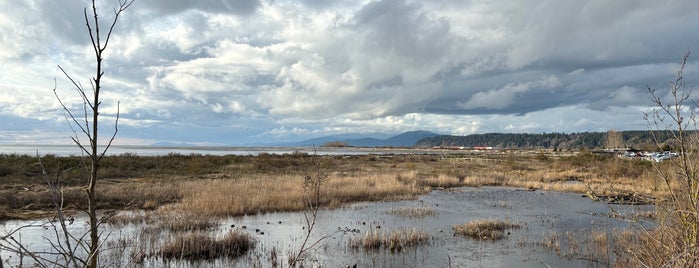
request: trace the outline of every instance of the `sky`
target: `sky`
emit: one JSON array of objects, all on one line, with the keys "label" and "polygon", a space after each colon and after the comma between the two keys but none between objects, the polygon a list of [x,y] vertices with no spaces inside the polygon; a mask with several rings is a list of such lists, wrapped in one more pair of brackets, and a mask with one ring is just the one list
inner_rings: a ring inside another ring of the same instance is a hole
[{"label": "sky", "polygon": [[[118,106],[119,122],[115,144],[149,144],[164,142],[203,145],[249,145],[298,141],[322,136],[353,133],[392,135],[415,130],[426,130],[442,134],[575,132],[648,129],[643,113],[653,107],[646,87],[654,88],[665,98],[669,82],[674,80],[684,52],[699,53],[699,1],[691,0],[517,0],[337,0],[138,0],[120,16],[104,56],[99,132],[102,137],[112,136]],[[83,102],[58,65],[88,89],[96,68],[83,15],[86,0],[26,0],[0,2],[0,144],[69,144],[74,133],[55,94],[80,117]],[[113,18],[118,0],[97,0],[97,7],[103,33]],[[691,55],[684,76],[689,89],[699,84],[697,56]]]}]

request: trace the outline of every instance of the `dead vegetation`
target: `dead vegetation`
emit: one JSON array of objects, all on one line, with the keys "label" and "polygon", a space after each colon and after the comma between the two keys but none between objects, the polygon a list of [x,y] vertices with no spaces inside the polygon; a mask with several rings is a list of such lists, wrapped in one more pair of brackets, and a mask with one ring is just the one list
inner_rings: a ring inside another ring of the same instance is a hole
[{"label": "dead vegetation", "polygon": [[[644,117],[648,123],[650,132],[657,147],[671,146],[678,156],[663,161],[666,165],[654,165],[657,188],[666,194],[656,203],[655,226],[649,229],[640,224],[642,231],[636,235],[636,241],[629,243],[625,250],[634,258],[629,258],[633,266],[658,267],[699,267],[699,164],[697,156],[699,142],[698,127],[695,108],[697,99],[693,94],[693,87],[685,85],[684,72],[691,52],[687,52],[683,56],[674,80],[670,82],[667,89],[660,92],[649,86],[648,91],[655,109],[644,113]],[[662,132],[669,132],[669,140],[660,139]]]},{"label": "dead vegetation", "polygon": [[[589,188],[599,195],[635,195],[651,196],[664,195],[655,178],[652,166],[646,163],[596,155],[586,151],[569,153],[546,151],[495,150],[491,152],[451,152],[447,154],[402,155],[318,156],[320,163],[315,163],[311,155],[300,153],[283,155],[235,156],[180,155],[174,154],[164,156],[142,157],[129,154],[105,157],[101,168],[103,180],[97,187],[101,194],[95,198],[103,209],[154,209],[163,205],[176,204],[183,210],[198,214],[202,217],[230,216],[277,211],[302,211],[303,179],[309,166],[318,165],[328,173],[320,202],[323,207],[335,207],[354,202],[409,199],[434,189],[465,186],[511,186],[524,188],[585,193]],[[0,203],[7,207],[4,218],[29,218],[37,216],[36,211],[50,211],[50,194],[40,180],[31,175],[31,158],[14,155],[2,155],[2,166],[11,172],[0,180]],[[74,174],[66,172],[63,188],[66,209],[85,209],[81,200],[84,193]],[[79,163],[78,157],[48,157],[44,162],[49,169],[61,169]]]},{"label": "dead vegetation", "polygon": [[349,242],[349,248],[371,250],[386,249],[392,252],[400,252],[405,249],[425,244],[429,242],[429,236],[427,232],[418,230],[414,228],[406,229],[405,228],[391,231],[383,231],[380,229],[371,229],[366,231],[363,235],[350,237]]},{"label": "dead vegetation", "polygon": [[436,216],[437,212],[430,207],[426,206],[420,207],[410,207],[394,208],[389,211],[389,213],[399,216],[403,217],[418,218],[424,218],[430,216]]},{"label": "dead vegetation", "polygon": [[[154,237],[137,245],[147,250],[127,254],[125,258],[138,260],[180,255],[175,259],[182,259],[189,254],[214,254],[203,249],[217,243],[219,238],[210,231],[219,217],[223,217],[271,212],[304,210],[304,179],[311,164],[326,170],[318,204],[323,207],[338,207],[355,202],[411,199],[435,189],[446,190],[451,187],[509,186],[536,189],[585,193],[591,189],[603,196],[627,195],[662,196],[666,194],[655,179],[653,167],[645,162],[618,159],[585,151],[565,153],[546,151],[495,150],[491,152],[453,152],[449,154],[333,156],[317,156],[316,160],[305,154],[248,156],[231,156],[175,155],[148,157],[128,155],[105,157],[104,163],[110,163],[101,170],[112,170],[98,187],[102,194],[97,197],[101,207],[115,209],[147,209],[142,213],[120,213],[110,218],[110,224],[144,224],[150,227],[143,235]],[[37,217],[36,211],[43,211],[48,194],[40,183],[26,173],[13,172],[0,180],[0,201],[8,210],[1,210],[5,218]],[[362,250],[383,249],[396,251],[429,242],[429,235],[423,231],[406,229],[393,231],[371,230],[348,241],[349,247]],[[517,225],[484,223],[454,228],[455,232],[462,233],[456,229],[479,230],[465,235],[481,240],[498,240]],[[67,177],[64,192],[67,209],[84,209],[80,203],[80,186]],[[437,212],[427,207],[393,209],[387,213],[408,217],[428,217]],[[1,165],[10,166],[9,170],[22,170],[12,165],[24,161],[21,156],[5,156]],[[72,157],[56,157],[49,160],[52,166],[66,166],[75,161]],[[208,246],[199,245],[169,237],[168,233],[194,238]],[[627,245],[643,242],[643,237],[634,237]],[[182,250],[201,251],[172,253],[177,246]],[[624,248],[618,247],[619,252],[635,250],[631,246]],[[616,256],[616,260],[631,262],[629,258]],[[673,168],[665,163],[659,163],[659,168]]]},{"label": "dead vegetation", "polygon": [[213,238],[206,234],[195,232],[177,236],[166,242],[158,253],[159,256],[165,259],[192,260],[207,260],[219,258],[235,258],[243,255],[254,246],[254,240],[246,233],[238,231],[230,231],[219,239]]},{"label": "dead vegetation", "polygon": [[621,233],[616,231],[598,230],[582,230],[578,232],[567,231],[562,233],[554,232],[544,237],[541,244],[550,249],[555,251],[559,255],[570,259],[575,258],[597,263],[605,263],[609,266],[610,262],[620,257],[617,253],[621,248],[621,243],[617,244],[618,238]]},{"label": "dead vegetation", "polygon": [[456,234],[479,240],[489,240],[493,241],[502,239],[509,235],[509,230],[506,234],[506,230],[516,229],[520,228],[520,225],[512,222],[500,220],[475,220],[464,224],[454,225],[452,228]]}]

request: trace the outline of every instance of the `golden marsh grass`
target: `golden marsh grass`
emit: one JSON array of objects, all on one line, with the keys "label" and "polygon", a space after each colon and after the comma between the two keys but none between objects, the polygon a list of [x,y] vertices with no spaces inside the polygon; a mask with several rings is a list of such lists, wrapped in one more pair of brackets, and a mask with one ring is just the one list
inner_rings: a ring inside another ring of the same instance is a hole
[{"label": "golden marsh grass", "polygon": [[[304,197],[303,178],[297,176],[283,175],[278,177],[270,176],[253,176],[236,180],[216,179],[191,181],[183,185],[183,195],[181,205],[185,211],[195,212],[203,216],[233,216],[278,211],[296,211],[304,209],[302,198]],[[403,199],[427,192],[427,188],[422,187],[418,184],[414,173],[398,175],[373,175],[358,177],[354,177],[331,175],[323,182],[321,204],[327,206],[336,206],[352,202],[390,200]]]},{"label": "golden marsh grass", "polygon": [[429,243],[429,235],[424,231],[420,231],[414,228],[409,229],[401,229],[385,232],[379,229],[372,229],[367,231],[361,236],[354,236],[349,239],[349,248],[369,250],[387,249],[393,252],[401,252],[403,249],[417,246]]},{"label": "golden marsh grass", "polygon": [[496,220],[476,220],[463,224],[459,224],[452,227],[456,234],[480,240],[498,240],[506,237],[505,231],[509,229],[515,229],[520,228],[519,224],[512,223],[508,221]]},{"label": "golden marsh grass", "polygon": [[[105,179],[98,184],[98,200],[101,208],[114,210],[147,209],[147,213],[112,217],[112,224],[147,223],[152,233],[178,233],[162,249],[147,252],[149,257],[178,258],[189,259],[196,255],[207,256],[226,254],[218,245],[229,243],[223,238],[213,238],[206,232],[215,226],[216,218],[268,212],[304,210],[304,176],[323,176],[320,206],[333,208],[356,202],[411,199],[431,191],[454,187],[508,186],[535,189],[584,193],[592,191],[599,195],[634,194],[661,197],[666,193],[656,179],[656,172],[648,162],[626,160],[586,153],[566,154],[502,150],[490,152],[419,155],[312,156],[302,154],[245,156],[186,156],[140,157],[126,156],[105,158]],[[46,216],[32,213],[38,211],[51,211],[50,195],[41,180],[15,172],[21,168],[6,167],[0,186],[0,218],[33,218]],[[348,243],[351,249],[383,249],[398,251],[430,241],[427,233],[413,229],[405,229],[388,232],[376,229],[352,238]],[[518,228],[515,223],[483,220],[452,227],[457,234],[484,240],[502,239],[508,229]],[[66,175],[63,191],[67,209],[83,209],[84,190],[79,184],[76,172]],[[598,233],[569,239],[589,241],[591,254],[606,256],[604,252],[591,252],[608,248],[612,237]],[[428,207],[394,209],[388,212],[403,217],[427,217],[437,214]],[[651,237],[629,237],[623,250],[634,251],[633,243],[648,244]],[[560,239],[551,239],[549,245],[561,252]],[[75,162],[74,158],[56,158],[49,161]],[[669,164],[661,163],[658,168],[671,168]],[[577,244],[563,246],[565,251]],[[11,159],[1,164],[13,163]],[[26,163],[27,158],[16,163]],[[651,260],[654,255],[644,256]]]},{"label": "golden marsh grass", "polygon": [[[562,154],[550,151],[494,150],[489,152],[456,151],[448,154],[398,155],[318,156],[303,154],[244,156],[171,155],[166,156],[140,157],[130,155],[105,157],[103,179],[98,185],[100,207],[106,209],[155,209],[163,205],[178,204],[178,208],[203,217],[230,216],[272,211],[297,211],[303,209],[301,199],[304,193],[303,178],[308,175],[323,174],[321,206],[336,207],[353,202],[410,199],[431,190],[453,187],[509,186],[536,189],[585,193],[589,190],[605,195],[623,194],[662,195],[650,163],[594,155],[587,152]],[[30,218],[38,215],[32,211],[51,210],[50,195],[42,181],[17,171],[23,165],[29,165],[31,158],[9,155],[4,163],[7,173],[0,183],[0,204],[8,208],[3,218]],[[64,199],[68,209],[81,209],[84,192],[74,176],[79,176],[77,172],[64,179]],[[54,157],[47,160],[48,166],[65,166],[78,161],[75,157]]]},{"label": "golden marsh grass", "polygon": [[237,231],[231,231],[219,239],[212,238],[206,234],[194,232],[176,236],[172,239],[164,244],[158,253],[159,256],[165,259],[198,260],[208,260],[227,257],[232,258],[238,257],[244,254],[254,246],[254,239],[249,235],[245,233]]}]

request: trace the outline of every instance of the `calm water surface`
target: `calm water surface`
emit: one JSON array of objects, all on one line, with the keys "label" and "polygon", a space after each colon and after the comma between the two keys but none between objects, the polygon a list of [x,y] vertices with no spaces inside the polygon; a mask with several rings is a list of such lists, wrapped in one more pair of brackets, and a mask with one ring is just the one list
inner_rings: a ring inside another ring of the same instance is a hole
[{"label": "calm water surface", "polygon": [[[171,154],[180,154],[187,155],[191,154],[212,155],[257,155],[261,153],[280,154],[288,154],[298,152],[311,154],[328,155],[352,155],[375,154],[399,154],[422,153],[442,153],[439,151],[424,149],[401,149],[379,148],[354,148],[348,147],[344,148],[312,147],[243,147],[189,146],[138,146],[114,145],[109,148],[107,155],[119,155],[128,153],[143,156],[159,156]],[[37,153],[42,156],[50,154],[60,156],[81,155],[81,151],[76,145],[0,145],[0,154],[13,154],[28,155],[35,156]]]}]

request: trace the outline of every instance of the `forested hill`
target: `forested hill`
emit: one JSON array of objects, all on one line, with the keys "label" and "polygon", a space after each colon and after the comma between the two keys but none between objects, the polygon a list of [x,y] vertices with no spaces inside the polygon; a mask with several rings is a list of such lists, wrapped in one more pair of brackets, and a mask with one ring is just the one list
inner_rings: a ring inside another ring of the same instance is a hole
[{"label": "forested hill", "polygon": [[[609,144],[608,132],[584,132],[582,133],[568,133],[519,134],[499,133],[475,134],[464,136],[443,135],[419,140],[415,145],[417,147],[469,147],[484,146],[496,148],[522,148],[531,149],[535,148],[558,149],[578,149],[585,148],[589,149],[604,148]],[[629,147],[641,149],[646,148],[653,148],[655,143],[649,131],[622,131],[614,133],[620,136],[617,140],[615,147]],[[670,133],[668,132],[660,132],[660,141],[667,141]]]}]

